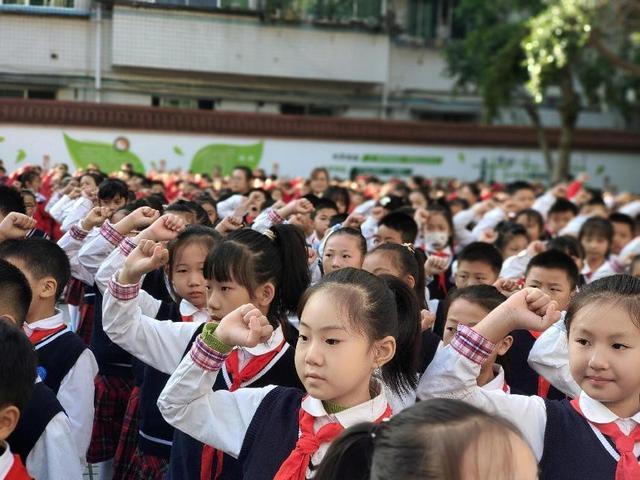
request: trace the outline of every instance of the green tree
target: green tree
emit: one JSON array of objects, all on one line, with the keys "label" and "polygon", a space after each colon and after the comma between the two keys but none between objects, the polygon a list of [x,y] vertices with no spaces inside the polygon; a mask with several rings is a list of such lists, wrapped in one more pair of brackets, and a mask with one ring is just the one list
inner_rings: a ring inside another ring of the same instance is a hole
[{"label": "green tree", "polygon": [[[600,17],[605,0],[497,0],[489,2],[481,0],[462,0],[456,11],[456,20],[465,33],[462,39],[452,40],[445,51],[449,73],[456,78],[456,87],[461,90],[473,90],[481,96],[484,102],[487,122],[493,120],[502,107],[512,106],[521,107],[526,111],[535,130],[551,181],[567,178],[569,173],[573,138],[580,110],[589,105],[613,106],[624,114],[629,114],[629,91],[638,91],[638,81],[628,72],[616,66],[616,74],[612,74],[611,62],[590,40],[594,31],[599,31],[598,22],[604,23],[604,17]],[[550,96],[560,118],[560,135],[557,152],[553,152],[539,114],[539,103]],[[619,27],[614,36],[618,44],[609,38],[603,44],[610,48],[615,45],[614,53],[627,52],[619,58],[634,64],[629,52],[623,49],[629,28],[619,19],[612,19]],[[620,2],[637,2],[637,0],[613,0]],[[583,8],[586,3],[600,4]]]}]

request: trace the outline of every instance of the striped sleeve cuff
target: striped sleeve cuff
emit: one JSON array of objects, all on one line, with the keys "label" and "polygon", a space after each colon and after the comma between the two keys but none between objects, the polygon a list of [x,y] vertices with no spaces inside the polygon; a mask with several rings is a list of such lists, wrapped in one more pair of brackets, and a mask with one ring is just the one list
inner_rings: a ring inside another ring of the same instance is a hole
[{"label": "striped sleeve cuff", "polygon": [[122,254],[126,257],[135,249],[137,245],[132,239],[125,237],[119,244],[118,246]]},{"label": "striped sleeve cuff", "polygon": [[267,214],[269,221],[273,224],[280,224],[284,222],[286,220],[280,215],[279,215],[275,209],[270,209]]},{"label": "striped sleeve cuff", "polygon": [[135,299],[138,296],[140,288],[140,283],[135,284],[131,285],[125,285],[118,283],[115,279],[115,275],[114,278],[109,281],[108,286],[109,291],[112,296],[117,299],[123,301],[127,301]]},{"label": "striped sleeve cuff", "polygon": [[115,247],[123,240],[124,236],[116,230],[114,226],[108,221],[105,221],[101,227],[100,232],[104,238],[108,241]]},{"label": "striped sleeve cuff", "polygon": [[77,225],[73,225],[70,229],[69,232],[70,236],[75,240],[80,241],[84,240],[87,236],[89,232],[85,230],[84,230]]},{"label": "striped sleeve cuff", "polygon": [[464,325],[459,325],[456,334],[450,344],[453,349],[461,355],[477,364],[483,364],[485,360],[489,357],[495,348],[495,344],[490,341],[474,330]]},{"label": "striped sleeve cuff", "polygon": [[222,353],[211,347],[199,336],[198,336],[193,344],[190,352],[191,358],[195,364],[204,370],[209,371],[219,371],[224,363],[227,354]]}]

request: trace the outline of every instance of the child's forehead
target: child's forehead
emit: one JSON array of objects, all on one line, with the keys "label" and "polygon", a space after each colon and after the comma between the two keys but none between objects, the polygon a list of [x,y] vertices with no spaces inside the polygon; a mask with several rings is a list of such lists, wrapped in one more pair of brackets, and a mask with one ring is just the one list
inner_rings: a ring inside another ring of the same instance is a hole
[{"label": "child's forehead", "polygon": [[549,278],[555,281],[569,283],[569,275],[567,271],[562,268],[558,267],[542,266],[537,265],[531,267],[527,273],[525,279],[527,280],[533,277],[539,278],[544,277]]}]

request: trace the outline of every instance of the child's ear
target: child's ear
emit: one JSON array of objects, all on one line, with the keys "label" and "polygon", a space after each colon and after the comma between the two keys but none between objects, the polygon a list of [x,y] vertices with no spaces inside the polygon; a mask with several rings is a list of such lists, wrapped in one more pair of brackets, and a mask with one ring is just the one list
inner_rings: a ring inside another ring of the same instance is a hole
[{"label": "child's ear", "polygon": [[501,356],[506,354],[512,345],[513,341],[513,337],[509,335],[505,337],[501,340],[501,341],[497,343],[495,350],[498,356]]},{"label": "child's ear", "polygon": [[39,296],[42,298],[48,298],[55,297],[57,289],[57,281],[52,277],[45,277],[38,282],[39,286]]},{"label": "child's ear", "polygon": [[255,297],[258,304],[262,307],[267,307],[271,304],[274,299],[276,292],[275,285],[271,282],[266,282],[257,288]]},{"label": "child's ear", "polygon": [[387,336],[382,339],[375,342],[373,346],[374,358],[374,367],[381,367],[392,359],[395,354],[396,350],[396,342],[395,338],[391,336]]},{"label": "child's ear", "polygon": [[406,283],[410,286],[409,287],[413,289],[415,287],[416,281],[413,275],[408,274],[405,278]]},{"label": "child's ear", "polygon": [[20,416],[20,412],[18,408],[13,405],[9,405],[0,409],[0,439],[5,439],[12,433],[16,426],[19,420]]}]

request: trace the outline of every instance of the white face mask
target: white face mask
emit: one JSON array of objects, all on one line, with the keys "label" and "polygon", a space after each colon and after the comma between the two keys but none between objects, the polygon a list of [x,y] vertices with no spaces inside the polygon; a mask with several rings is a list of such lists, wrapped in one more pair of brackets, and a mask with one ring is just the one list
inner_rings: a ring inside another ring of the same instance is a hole
[{"label": "white face mask", "polygon": [[424,240],[427,245],[429,249],[440,250],[447,246],[449,239],[449,235],[445,232],[427,232],[424,236]]}]

